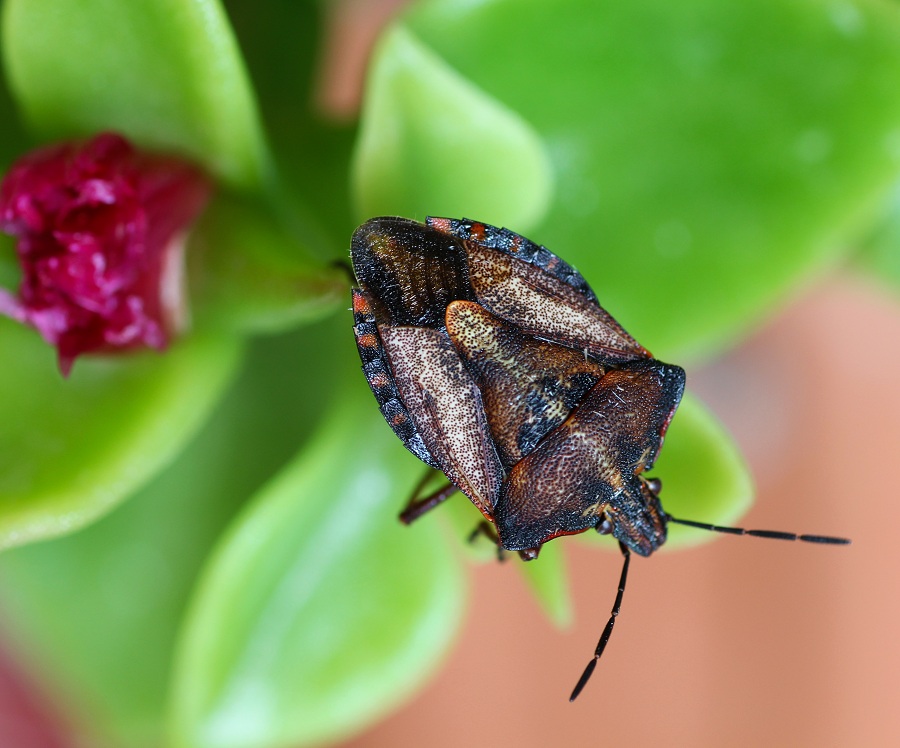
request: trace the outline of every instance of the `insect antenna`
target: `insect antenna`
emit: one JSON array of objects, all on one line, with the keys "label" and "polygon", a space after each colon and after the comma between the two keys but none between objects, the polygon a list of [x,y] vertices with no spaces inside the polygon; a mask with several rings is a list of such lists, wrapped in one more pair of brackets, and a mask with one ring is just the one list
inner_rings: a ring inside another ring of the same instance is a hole
[{"label": "insect antenna", "polygon": [[[765,530],[750,530],[742,528],[721,526],[690,520],[685,520],[665,515],[666,521],[693,527],[700,529],[734,535],[742,535],[792,541],[801,541],[820,544],[846,545],[851,543],[850,539],[838,537],[807,534],[799,534],[781,531]],[[574,701],[584,688],[593,673],[598,661],[603,653],[610,637],[617,617],[619,613],[626,583],[630,559],[630,551],[621,541],[619,544],[624,560],[617,593],[610,617],[601,635],[593,657],[589,662],[570,696],[570,702]]]},{"label": "insect antenna", "polygon": [[601,656],[611,635],[617,617],[619,613],[625,588],[630,560],[630,550],[620,541],[619,547],[624,557],[624,561],[620,577],[617,594],[612,609],[610,617],[601,635],[593,657],[589,662],[570,696],[570,702],[574,701],[582,691],[593,673],[597,663]]},{"label": "insect antenna", "polygon": [[750,530],[742,528],[718,526],[713,524],[675,518],[670,515],[666,515],[666,521],[710,531],[736,535],[743,535],[793,541],[801,541],[822,544],[846,545],[851,543],[850,539],[838,537],[807,534],[797,534],[788,532],[767,530]]}]

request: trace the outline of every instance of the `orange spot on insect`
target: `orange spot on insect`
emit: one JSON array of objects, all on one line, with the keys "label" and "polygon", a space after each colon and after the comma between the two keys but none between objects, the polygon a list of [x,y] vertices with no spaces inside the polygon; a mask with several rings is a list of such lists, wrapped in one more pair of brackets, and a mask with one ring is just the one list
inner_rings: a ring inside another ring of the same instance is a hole
[{"label": "orange spot on insect", "polygon": [[396,413],[391,420],[392,426],[397,426],[401,425],[407,421],[407,416],[403,413]]},{"label": "orange spot on insect", "polygon": [[389,379],[384,373],[380,373],[373,376],[370,380],[372,386],[379,388],[384,387],[389,385]]},{"label": "orange spot on insect", "polygon": [[353,311],[358,314],[365,315],[369,315],[371,312],[368,300],[360,293],[353,293]]},{"label": "orange spot on insect", "polygon": [[470,234],[472,239],[478,242],[483,242],[485,237],[485,225],[481,223],[473,223],[471,227]]},{"label": "orange spot on insect", "polygon": [[451,219],[445,218],[437,218],[431,217],[427,220],[429,225],[436,230],[446,234],[452,234],[451,223]]},{"label": "orange spot on insect", "polygon": [[357,337],[357,342],[360,347],[367,348],[374,348],[378,347],[378,340],[375,335],[371,334],[365,334]]}]

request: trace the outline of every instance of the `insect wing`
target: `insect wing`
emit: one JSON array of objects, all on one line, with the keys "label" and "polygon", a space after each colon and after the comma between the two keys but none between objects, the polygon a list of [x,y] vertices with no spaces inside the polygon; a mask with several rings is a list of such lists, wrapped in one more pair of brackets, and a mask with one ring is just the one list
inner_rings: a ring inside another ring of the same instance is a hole
[{"label": "insect wing", "polygon": [[488,430],[480,393],[444,330],[446,308],[452,300],[475,298],[469,282],[467,261],[461,241],[406,218],[385,217],[371,219],[357,229],[351,241],[351,257],[360,288],[354,291],[354,303],[365,307],[368,315],[356,322],[357,340],[367,377],[388,423],[414,454],[443,472],[489,517],[504,475]]},{"label": "insect wing", "polygon": [[598,304],[595,296],[579,273],[551,252],[512,232],[483,224],[439,218],[428,218],[429,225],[450,235],[464,240],[470,286],[477,301],[493,313],[521,328],[525,333],[587,353],[603,363],[619,364],[651,356],[649,352],[639,344]]},{"label": "insect wing", "polygon": [[385,326],[380,330],[397,385],[419,433],[436,464],[447,476],[487,517],[491,517],[505,475],[491,439],[480,391],[445,332],[426,328]]},{"label": "insect wing", "polygon": [[511,550],[536,547],[556,536],[577,533],[597,525],[604,517],[611,519],[614,535],[640,555],[648,555],[665,541],[665,524],[656,498],[637,476],[653,464],[668,425],[683,392],[684,370],[654,360],[620,370],[611,370],[597,383],[565,422],[548,434],[538,446],[511,470],[495,510],[495,519],[503,545]]},{"label": "insect wing", "polygon": [[[406,219],[386,217],[369,220],[355,231],[350,250],[360,289],[354,290],[354,305],[361,311],[356,320],[356,337],[366,376],[388,423],[414,454],[442,471],[492,520],[508,467],[517,475],[506,491],[505,505],[511,526],[524,517],[516,533],[539,539],[528,548],[554,536],[584,530],[593,510],[583,506],[584,490],[569,496],[580,480],[605,478],[607,487],[613,485],[591,450],[581,451],[571,474],[552,495],[546,493],[568,449],[604,449],[604,439],[619,448],[611,434],[599,435],[585,405],[606,377],[607,367],[657,362],[601,308],[583,278],[555,255],[514,233],[481,224],[434,219],[427,226]],[[545,492],[544,501],[517,492],[522,487]],[[642,459],[651,463],[664,426]],[[569,429],[574,445],[553,447]],[[567,516],[577,504],[581,518]],[[571,412],[582,396],[586,401]]]},{"label": "insect wing", "polygon": [[502,463],[507,470],[530,452],[547,433],[560,424],[604,373],[603,367],[579,352],[528,336],[474,302],[456,301],[448,306],[446,315],[447,333],[479,386],[492,436]]},{"label": "insect wing", "polygon": [[400,396],[398,388],[388,361],[387,355],[377,327],[370,303],[365,294],[359,289],[352,289],[352,296],[354,319],[354,332],[364,374],[375,397],[384,418],[409,451],[420,459],[436,469],[440,467],[427,448]]}]

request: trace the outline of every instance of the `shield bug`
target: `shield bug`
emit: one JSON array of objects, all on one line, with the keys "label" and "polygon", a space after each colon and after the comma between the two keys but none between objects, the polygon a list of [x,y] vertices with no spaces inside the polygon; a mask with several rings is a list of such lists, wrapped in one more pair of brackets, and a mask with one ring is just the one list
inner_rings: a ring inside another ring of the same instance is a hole
[{"label": "shield bug", "polygon": [[622,601],[632,551],[646,557],[665,542],[670,521],[713,531],[819,543],[846,544],[842,538],[724,527],[672,517],[663,510],[659,497],[661,482],[644,474],[652,468],[685,386],[684,369],[655,359],[603,309],[586,281],[574,268],[542,246],[508,230],[465,219],[428,218],[424,224],[398,217],[373,218],[355,230],[350,253],[358,285],[352,291],[355,336],[365,375],[386,421],[414,456],[446,475],[450,484],[423,498],[424,480],[399,517],[407,524],[461,490],[485,516],[479,528],[503,550],[518,552],[525,561],[536,558],[543,544],[557,537],[592,530],[616,537],[624,560],[613,609],[593,655],[570,697],[574,700],[588,681],[609,639]]}]

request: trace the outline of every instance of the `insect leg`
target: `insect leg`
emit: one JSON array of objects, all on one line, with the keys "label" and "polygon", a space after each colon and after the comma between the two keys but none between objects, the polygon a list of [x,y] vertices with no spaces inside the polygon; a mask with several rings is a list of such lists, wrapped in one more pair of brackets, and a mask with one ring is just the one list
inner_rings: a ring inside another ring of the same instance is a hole
[{"label": "insect leg", "polygon": [[488,520],[483,520],[477,524],[475,528],[470,534],[468,539],[470,543],[474,542],[481,534],[496,545],[498,561],[506,561],[505,552],[495,528]]},{"label": "insect leg", "polygon": [[[475,541],[479,535],[483,535],[497,546],[498,561],[505,561],[505,556],[506,550],[503,546],[495,527],[492,523],[486,520],[482,520],[471,533],[468,539],[470,543]],[[541,548],[541,546],[531,548],[523,549],[517,551],[522,561],[531,561],[537,559]]]},{"label": "insect leg", "polygon": [[619,546],[624,558],[623,568],[620,577],[617,593],[610,617],[601,635],[593,657],[588,664],[570,696],[570,702],[575,700],[588,682],[602,654],[611,635],[615,622],[620,610],[625,587],[630,560],[630,551],[623,543],[619,542]]},{"label": "insect leg", "polygon": [[429,470],[418,483],[406,507],[398,517],[407,526],[427,512],[440,504],[458,490],[456,486],[450,483],[425,497],[420,497],[433,475],[433,471]]}]

